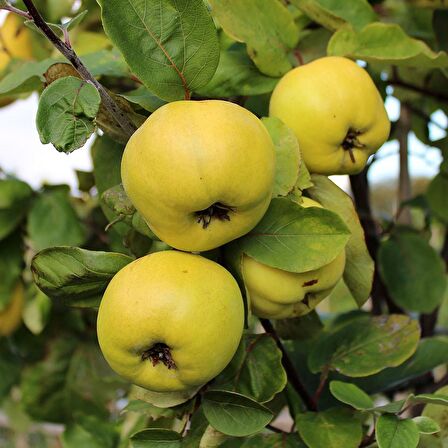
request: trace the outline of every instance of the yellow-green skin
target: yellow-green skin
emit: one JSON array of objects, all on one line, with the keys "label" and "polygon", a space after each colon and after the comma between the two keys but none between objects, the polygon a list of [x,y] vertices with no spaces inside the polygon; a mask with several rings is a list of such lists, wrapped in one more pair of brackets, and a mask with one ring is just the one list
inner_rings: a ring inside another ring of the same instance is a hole
[{"label": "yellow-green skin", "polygon": [[[275,173],[275,155],[272,140],[260,120],[250,112],[239,106],[225,101],[212,100],[208,101],[180,101],[167,104],[151,115],[129,140],[123,156],[121,170],[123,185],[132,202],[147,222],[153,232],[162,240],[171,246],[184,251],[206,251],[220,246],[249,232],[261,219],[270,203]],[[204,210],[218,202],[233,208],[228,214],[229,220],[213,218],[205,229],[195,213]]]},{"label": "yellow-green skin", "polygon": [[[24,24],[23,20],[13,13],[8,13],[8,14],[0,30],[0,76],[11,60],[13,58],[29,60],[33,58],[30,31]],[[15,99],[6,97],[4,98],[0,98],[0,107],[4,106],[12,102]]]},{"label": "yellow-green skin", "polygon": [[[235,280],[228,271],[216,263],[200,256],[176,251],[164,251],[151,254],[136,260],[118,272],[108,286],[100,305],[97,323],[98,340],[105,358],[113,370],[135,384],[155,392],[170,392],[190,390],[203,385],[220,373],[233,357],[242,335],[244,320],[243,302],[240,290]],[[167,344],[176,367],[169,369],[162,361],[155,365],[148,359],[142,359],[142,354],[156,344]]]},{"label": "yellow-green skin", "polygon": [[[345,249],[330,263],[318,269],[302,273],[295,273],[282,270],[263,264],[246,255],[243,259],[242,269],[245,285],[249,296],[251,311],[258,317],[276,319],[296,317],[309,313],[324,299],[329,295],[342,276],[345,266]],[[308,198],[303,198],[302,207],[322,207],[319,203]]]},{"label": "yellow-green skin", "polygon": [[12,292],[12,296],[9,303],[5,309],[0,312],[0,336],[8,336],[14,332],[20,325],[22,321],[22,312],[24,304],[24,291],[22,283],[19,282],[15,287]]},{"label": "yellow-green skin", "polygon": [[[364,167],[369,156],[377,151],[380,146],[387,140],[390,130],[390,123],[380,94],[367,72],[351,60],[341,57],[324,57],[294,69],[284,75],[275,88],[270,101],[270,115],[277,117],[293,130],[299,142],[301,152],[306,165],[310,172],[327,175],[338,174],[358,174]],[[353,161],[349,151],[342,146],[349,130],[359,132],[357,139],[362,146],[351,148]]]}]

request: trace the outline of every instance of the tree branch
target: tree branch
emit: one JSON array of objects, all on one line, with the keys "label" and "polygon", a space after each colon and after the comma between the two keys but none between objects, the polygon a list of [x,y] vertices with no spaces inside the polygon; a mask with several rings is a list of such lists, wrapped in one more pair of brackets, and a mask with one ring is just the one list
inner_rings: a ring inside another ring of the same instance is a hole
[{"label": "tree branch", "polygon": [[400,87],[406,89],[411,90],[415,92],[420,93],[426,96],[429,96],[436,99],[444,102],[448,102],[448,95],[440,92],[434,92],[426,89],[422,87],[405,82],[397,78],[394,78],[387,82],[392,86]]},{"label": "tree branch", "polygon": [[375,223],[370,203],[369,187],[366,169],[359,174],[350,176],[350,182],[355,204],[365,236],[367,247],[371,256],[375,263],[375,268],[371,295],[372,301],[372,310],[373,314],[378,315],[382,314],[382,304],[386,303],[390,313],[404,313],[401,309],[393,303],[381,278],[378,271],[377,260],[377,254],[380,243],[379,232]]},{"label": "tree branch", "polygon": [[268,333],[275,341],[282,354],[282,364],[287,374],[288,380],[296,391],[309,411],[317,411],[317,406],[301,381],[297,371],[294,366],[282,342],[272,324],[268,319],[259,319],[266,333]]},{"label": "tree branch", "polygon": [[[22,0],[29,12],[22,12],[21,15],[27,14],[34,23],[50,41],[69,61],[78,72],[83,79],[95,86],[99,93],[103,104],[118,125],[129,138],[135,132],[136,126],[130,120],[104,88],[92,75],[87,69],[74,51],[71,46],[61,40],[47,24],[34,5],[32,0]],[[14,7],[9,6],[2,8],[19,14]]]},{"label": "tree branch", "polygon": [[411,190],[411,184],[409,171],[408,154],[408,135],[411,130],[411,118],[410,111],[405,103],[401,103],[400,112],[400,117],[398,123],[399,158],[399,175],[398,198],[398,203],[397,222],[401,224],[408,225],[412,225],[412,217],[409,207],[402,208],[402,203],[410,199],[412,195]]}]

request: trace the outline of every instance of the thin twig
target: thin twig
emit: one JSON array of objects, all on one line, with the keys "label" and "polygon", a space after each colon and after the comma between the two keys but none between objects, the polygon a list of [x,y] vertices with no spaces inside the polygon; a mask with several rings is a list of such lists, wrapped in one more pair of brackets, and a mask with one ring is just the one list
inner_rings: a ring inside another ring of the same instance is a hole
[{"label": "thin twig", "polygon": [[299,395],[308,410],[313,411],[317,411],[317,406],[301,381],[299,375],[292,362],[278,335],[270,321],[267,319],[259,319],[264,329],[275,341],[282,354],[282,363],[288,377],[288,380]]},{"label": "thin twig", "polygon": [[431,91],[419,86],[405,82],[397,78],[392,78],[388,83],[393,86],[399,87],[419,93],[423,94],[423,95],[431,97],[444,102],[448,102],[448,96],[443,93],[439,92],[435,92]]},{"label": "thin twig", "polygon": [[136,126],[130,120],[104,88],[93,76],[84,65],[71,46],[61,40],[53,31],[45,21],[35,6],[32,0],[22,0],[29,12],[17,12],[15,8],[9,5],[3,8],[26,17],[33,21],[35,25],[39,28],[50,41],[70,62],[79,73],[83,79],[95,86],[101,96],[102,102],[105,107],[122,130],[129,137],[135,132]]},{"label": "thin twig", "polygon": [[323,370],[321,375],[319,384],[317,389],[313,398],[313,401],[317,404],[319,401],[321,395],[327,382],[329,373],[329,369],[327,365]]},{"label": "thin twig", "polygon": [[32,20],[32,19],[31,15],[27,12],[8,4],[0,8],[1,9],[14,13],[23,17],[27,19],[28,20]]},{"label": "thin twig", "polygon": [[398,197],[398,207],[399,213],[396,218],[397,223],[405,225],[412,225],[412,219],[411,212],[408,207],[404,208],[402,207],[402,203],[409,200],[412,196],[410,175],[409,171],[408,150],[408,136],[411,129],[411,117],[409,109],[405,103],[401,103],[400,112],[400,117],[398,123],[399,156],[399,174]]}]

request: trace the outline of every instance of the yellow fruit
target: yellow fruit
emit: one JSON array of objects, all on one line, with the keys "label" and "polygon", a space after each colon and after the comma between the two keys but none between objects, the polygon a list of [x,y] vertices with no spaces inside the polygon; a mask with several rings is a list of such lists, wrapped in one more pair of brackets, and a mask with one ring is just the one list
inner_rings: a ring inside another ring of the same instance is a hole
[{"label": "yellow fruit", "polygon": [[368,158],[387,140],[390,130],[390,123],[380,94],[367,72],[351,60],[340,57],[324,57],[294,69],[287,73],[279,82],[274,90],[270,102],[270,115],[279,118],[294,131],[299,142],[301,152],[306,165],[311,172],[328,175],[335,174],[358,174],[364,167]]},{"label": "yellow fruit", "polygon": [[[279,319],[300,316],[306,314],[315,308],[318,303],[328,296],[340,279],[343,273],[345,265],[345,250],[332,261],[332,262],[318,269],[301,273],[290,272],[271,267],[261,263],[246,255],[243,259],[242,270],[245,284],[249,297],[252,312],[259,317]],[[319,204],[308,198],[303,198],[302,207],[323,207]]]},{"label": "yellow fruit", "polygon": [[4,310],[0,312],[0,336],[7,336],[11,334],[20,326],[22,319],[22,311],[24,303],[24,291],[22,283],[19,282],[14,288],[10,302]]},{"label": "yellow fruit", "polygon": [[152,114],[130,139],[124,153],[121,170],[124,188],[135,206],[145,219],[153,232],[170,246],[187,251],[204,251],[218,247],[249,232],[263,216],[271,199],[275,168],[275,156],[272,140],[263,125],[252,113],[237,105],[225,101],[211,100],[207,101],[180,101],[167,104]]},{"label": "yellow fruit", "polygon": [[108,363],[119,375],[140,386],[155,392],[172,392],[190,390],[203,385],[220,373],[230,361],[238,346],[243,331],[244,313],[242,297],[237,283],[228,271],[216,263],[197,255],[174,251],[165,251],[151,254],[136,260],[117,273],[108,286],[100,305],[97,324],[97,331],[100,347]]}]

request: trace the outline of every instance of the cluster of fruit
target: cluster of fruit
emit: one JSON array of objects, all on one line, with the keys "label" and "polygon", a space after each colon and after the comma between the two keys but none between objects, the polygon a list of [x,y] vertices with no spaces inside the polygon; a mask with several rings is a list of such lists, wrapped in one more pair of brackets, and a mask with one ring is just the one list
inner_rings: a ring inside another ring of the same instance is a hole
[{"label": "cluster of fruit", "polygon": [[[100,305],[97,329],[100,346],[109,365],[122,376],[156,394],[180,393],[188,397],[221,372],[234,355],[242,335],[244,320],[243,299],[237,282],[227,270],[217,263],[195,253],[215,249],[250,232],[263,217],[271,201],[276,165],[273,142],[261,121],[249,111],[229,101],[173,101],[154,112],[129,140],[122,159],[122,180],[126,192],[155,235],[176,250],[157,252],[140,258],[123,268],[110,282]],[[366,71],[347,58],[327,57],[294,69],[280,80],[271,96],[270,115],[280,119],[293,130],[298,140],[304,162],[313,174],[353,174],[362,170],[367,160],[387,139],[390,126],[381,96]],[[344,251],[330,263],[317,270],[302,273],[288,272],[265,265],[245,255],[242,261],[242,270],[249,307],[256,316],[268,318],[286,318],[304,314],[303,302],[306,297],[308,310],[329,294],[344,273],[345,255]],[[316,201],[303,197],[302,207],[322,207]]]}]

